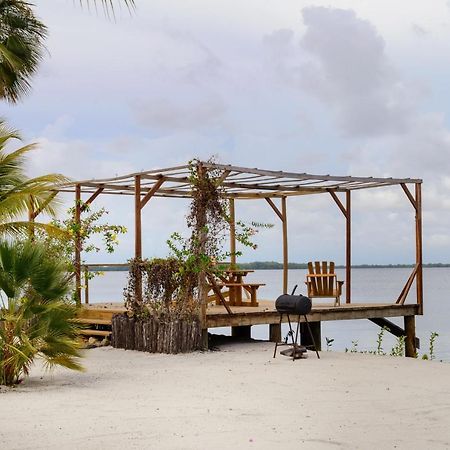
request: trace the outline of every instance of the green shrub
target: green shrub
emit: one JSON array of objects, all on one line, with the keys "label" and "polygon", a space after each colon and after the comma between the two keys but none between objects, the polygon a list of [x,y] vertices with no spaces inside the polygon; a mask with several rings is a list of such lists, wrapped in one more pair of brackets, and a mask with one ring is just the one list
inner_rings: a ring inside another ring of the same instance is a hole
[{"label": "green shrub", "polygon": [[45,246],[30,242],[0,242],[0,293],[1,297],[0,312],[0,384],[11,385],[19,383],[28,373],[33,360],[41,356],[49,367],[59,365],[76,370],[82,370],[79,360],[80,354],[79,345],[77,341],[78,327],[74,321],[76,309],[74,304],[66,298],[71,286],[64,265],[56,260],[47,258]]}]

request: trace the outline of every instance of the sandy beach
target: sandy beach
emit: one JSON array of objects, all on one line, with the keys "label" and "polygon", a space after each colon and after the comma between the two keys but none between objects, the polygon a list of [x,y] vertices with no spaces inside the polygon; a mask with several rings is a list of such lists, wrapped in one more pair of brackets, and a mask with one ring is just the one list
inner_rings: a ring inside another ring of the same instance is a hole
[{"label": "sandy beach", "polygon": [[410,359],[322,351],[320,360],[308,351],[308,359],[293,361],[283,356],[272,359],[273,344],[262,342],[223,345],[220,351],[179,355],[159,355],[114,349],[110,347],[87,350],[85,361],[86,373],[78,373],[58,368],[49,375],[38,363],[25,383],[14,389],[0,389],[1,426],[0,431],[0,449],[129,449],[251,449],[298,448],[307,449],[338,448],[382,449],[387,448],[429,449],[450,448],[450,364]]}]

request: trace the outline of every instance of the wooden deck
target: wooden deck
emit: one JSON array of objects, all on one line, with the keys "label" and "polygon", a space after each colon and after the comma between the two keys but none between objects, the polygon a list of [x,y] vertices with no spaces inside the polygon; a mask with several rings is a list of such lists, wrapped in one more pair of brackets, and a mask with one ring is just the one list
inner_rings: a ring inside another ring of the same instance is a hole
[{"label": "wooden deck", "polygon": [[[389,303],[361,303],[343,304],[337,307],[330,304],[317,304],[313,305],[312,311],[308,316],[308,320],[313,322],[378,318],[413,316],[418,314],[419,308],[417,304],[401,305]],[[258,307],[231,307],[233,314],[229,315],[223,306],[210,305],[207,310],[207,320],[208,328],[235,326],[244,326],[279,323],[280,317],[276,310],[274,301],[260,300]],[[82,322],[87,324],[110,325],[113,314],[126,312],[121,303],[99,303],[101,304],[84,305],[81,309],[78,316]]]}]

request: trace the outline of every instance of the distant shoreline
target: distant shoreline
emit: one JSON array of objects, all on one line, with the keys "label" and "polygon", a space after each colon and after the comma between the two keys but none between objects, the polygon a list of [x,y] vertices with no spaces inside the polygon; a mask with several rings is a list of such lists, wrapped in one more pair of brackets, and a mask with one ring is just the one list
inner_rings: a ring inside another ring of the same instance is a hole
[{"label": "distant shoreline", "polygon": [[[257,270],[283,270],[283,264],[278,262],[270,261],[254,261],[256,262],[244,263],[239,263],[238,266],[240,269]],[[351,269],[383,269],[387,268],[391,269],[404,268],[413,268],[415,264],[360,264],[358,265],[353,265]],[[109,271],[129,271],[126,266],[117,267],[101,266],[96,266],[95,268],[91,268],[90,271],[104,272]],[[422,266],[425,268],[450,268],[450,263],[429,263]],[[307,263],[288,263],[288,269],[307,269]],[[345,265],[336,265],[336,269],[345,269]]]}]

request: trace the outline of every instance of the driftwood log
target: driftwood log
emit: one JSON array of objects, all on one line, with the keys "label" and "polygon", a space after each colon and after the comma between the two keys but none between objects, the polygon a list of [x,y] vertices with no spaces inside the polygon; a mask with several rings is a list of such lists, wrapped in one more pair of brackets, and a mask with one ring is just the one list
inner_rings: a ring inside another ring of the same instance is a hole
[{"label": "driftwood log", "polygon": [[119,314],[112,317],[112,326],[111,345],[116,348],[143,351],[153,353],[163,353],[174,354],[194,351],[201,349],[201,326],[198,319],[184,320],[179,319],[175,320],[164,320],[153,317],[149,317],[144,319],[136,319],[123,314]]}]

